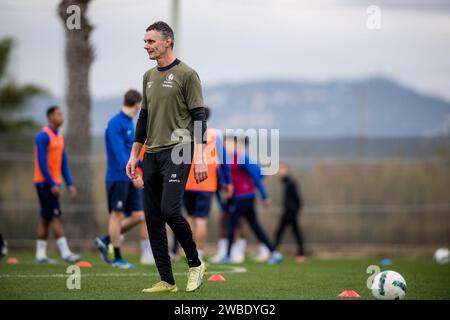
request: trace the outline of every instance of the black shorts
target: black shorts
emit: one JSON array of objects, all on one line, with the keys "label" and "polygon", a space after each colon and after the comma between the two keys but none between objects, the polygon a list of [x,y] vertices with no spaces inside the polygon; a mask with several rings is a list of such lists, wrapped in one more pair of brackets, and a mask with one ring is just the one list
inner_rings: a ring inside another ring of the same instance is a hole
[{"label": "black shorts", "polygon": [[187,211],[188,215],[201,218],[208,217],[211,208],[212,198],[213,192],[188,191],[185,191],[183,201],[185,207]]},{"label": "black shorts", "polygon": [[109,214],[113,211],[118,212],[123,212],[126,216],[130,216],[132,212],[139,211],[143,211],[143,189],[138,189],[134,187],[132,181],[115,181],[113,182],[108,182],[106,186],[107,190],[108,208]]},{"label": "black shorts", "polygon": [[40,204],[41,209],[40,214],[43,219],[47,221],[51,221],[55,217],[60,217],[62,213],[60,207],[59,199],[52,194],[50,186],[44,183],[35,184]]}]

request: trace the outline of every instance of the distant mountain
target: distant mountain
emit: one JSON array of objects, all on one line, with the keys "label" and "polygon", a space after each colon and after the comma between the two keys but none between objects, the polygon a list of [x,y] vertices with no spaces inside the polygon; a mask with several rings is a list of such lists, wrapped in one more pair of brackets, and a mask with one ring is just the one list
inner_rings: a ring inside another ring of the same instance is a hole
[{"label": "distant mountain", "polygon": [[385,78],[371,78],[363,81],[337,81],[320,83],[302,82],[278,82],[272,81],[253,83],[226,85],[209,88],[205,91],[206,103],[212,105],[213,113],[211,123],[220,128],[233,127],[280,128],[280,135],[287,137],[311,137],[354,136],[363,135],[371,137],[396,136],[418,136],[435,134],[446,129],[449,133],[450,123],[450,103],[446,101],[430,96],[421,95],[397,83]]},{"label": "distant mountain", "polygon": [[[450,102],[428,95],[420,94],[392,80],[381,77],[375,77],[362,80],[346,81],[334,81],[318,83],[303,81],[284,82],[280,81],[266,81],[221,85],[204,88],[205,103],[213,109],[209,125],[224,130],[228,128],[278,128],[282,137],[302,138],[319,137],[355,137],[361,135],[368,137],[400,137],[450,135]],[[92,134],[101,136],[109,118],[119,110],[123,97],[113,97],[108,99],[95,100],[93,104],[92,121]],[[49,101],[39,98],[33,102],[32,114],[41,118]]]}]

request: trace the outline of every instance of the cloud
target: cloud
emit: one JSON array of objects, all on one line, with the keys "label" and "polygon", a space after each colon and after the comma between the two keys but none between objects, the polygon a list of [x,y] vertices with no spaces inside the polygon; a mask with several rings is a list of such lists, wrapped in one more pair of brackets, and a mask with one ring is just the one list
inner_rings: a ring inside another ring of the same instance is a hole
[{"label": "cloud", "polygon": [[[320,81],[338,78],[351,78],[382,74],[395,78],[419,90],[449,98],[450,62],[446,53],[450,51],[450,21],[447,1],[389,0],[376,1],[382,9],[382,30],[370,32],[366,27],[367,16],[365,6],[373,2],[363,0],[324,0],[308,1],[280,0],[276,1],[262,0],[190,0],[181,2],[179,31],[176,35],[176,47],[181,59],[197,70],[205,87],[225,82],[238,83],[251,80],[273,79],[292,80],[304,79]],[[142,47],[143,30],[154,20],[170,20],[170,0],[132,0],[126,1],[113,0],[106,2],[93,0],[88,14],[95,27],[92,38],[97,57],[92,67],[91,86],[93,97],[104,97],[120,94],[130,87],[141,88],[143,72],[155,65],[153,61],[149,61]],[[56,15],[57,0],[29,2],[5,0],[0,5],[0,36],[12,35],[18,39],[19,46],[13,57],[12,72],[23,82],[34,82],[49,88],[56,95],[62,99],[65,87],[64,50],[64,36],[62,26]]]},{"label": "cloud", "polygon": [[341,0],[341,2],[346,3],[350,5],[362,6],[366,7],[370,5],[376,5],[383,8],[398,10],[425,11],[441,14],[448,14],[450,11],[450,2],[447,0],[379,0],[375,1],[371,0]]}]

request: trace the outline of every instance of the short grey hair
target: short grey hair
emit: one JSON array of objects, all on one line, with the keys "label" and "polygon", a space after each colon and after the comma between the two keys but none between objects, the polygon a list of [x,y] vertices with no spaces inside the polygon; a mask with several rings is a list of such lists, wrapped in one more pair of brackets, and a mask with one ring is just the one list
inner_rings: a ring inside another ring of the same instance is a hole
[{"label": "short grey hair", "polygon": [[172,50],[174,46],[174,33],[171,27],[165,22],[161,21],[157,21],[149,26],[146,30],[147,32],[153,30],[155,30],[161,33],[163,37],[163,39],[171,38],[172,39],[171,46]]}]

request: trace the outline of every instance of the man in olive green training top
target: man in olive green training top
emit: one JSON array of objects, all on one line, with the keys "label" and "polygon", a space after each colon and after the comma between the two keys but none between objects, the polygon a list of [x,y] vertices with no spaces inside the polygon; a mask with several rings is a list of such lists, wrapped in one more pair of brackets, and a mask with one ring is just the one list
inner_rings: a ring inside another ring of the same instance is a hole
[{"label": "man in olive green training top", "polygon": [[[168,224],[175,234],[186,254],[189,267],[188,281],[186,291],[190,292],[200,288],[206,267],[204,263],[199,259],[196,246],[189,225],[181,213],[181,203],[192,160],[193,162],[196,182],[200,183],[207,178],[207,166],[204,159],[206,122],[200,81],[197,72],[176,58],[173,52],[174,38],[172,29],[164,22],[157,22],[147,27],[144,39],[144,47],[151,60],[156,60],[157,66],[147,71],[143,78],[143,102],[136,128],[135,139],[126,169],[129,179],[139,179],[136,173],[140,150],[145,142],[145,155],[143,161],[144,207],[150,242],[161,280],[150,288],[142,290],[145,292],[176,292],[177,288],[173,275],[168,249],[168,244],[165,225]],[[192,159],[194,144],[194,122],[200,124],[201,132],[195,132],[196,159]],[[188,137],[188,143],[184,139],[180,142],[177,136]],[[182,156],[182,162],[173,160],[178,156]]]}]

